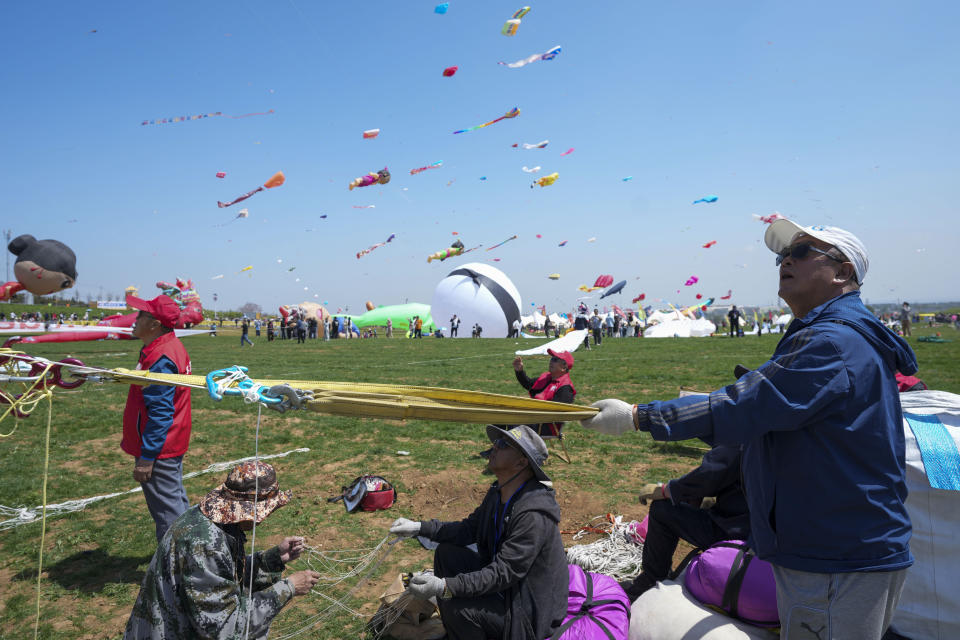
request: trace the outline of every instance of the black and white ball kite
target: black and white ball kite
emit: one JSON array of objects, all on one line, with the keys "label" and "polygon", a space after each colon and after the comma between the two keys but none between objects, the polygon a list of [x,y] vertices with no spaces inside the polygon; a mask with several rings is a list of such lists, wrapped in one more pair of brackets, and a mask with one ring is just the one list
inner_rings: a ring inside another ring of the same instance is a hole
[{"label": "black and white ball kite", "polygon": [[507,337],[512,330],[513,322],[520,319],[521,299],[519,292],[510,279],[498,269],[484,263],[468,263],[451,271],[436,287],[431,304],[431,315],[437,326],[446,325],[453,315],[457,315],[461,320],[458,337],[470,337],[473,326],[479,324],[482,328],[482,337]]}]

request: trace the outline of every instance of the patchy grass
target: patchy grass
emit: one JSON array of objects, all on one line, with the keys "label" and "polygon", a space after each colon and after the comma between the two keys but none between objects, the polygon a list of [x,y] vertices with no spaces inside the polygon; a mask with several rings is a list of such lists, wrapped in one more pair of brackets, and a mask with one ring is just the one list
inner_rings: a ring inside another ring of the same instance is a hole
[{"label": "patchy grass", "polygon": [[[355,419],[304,413],[280,415],[265,410],[261,423],[261,455],[307,446],[312,450],[275,461],[282,486],[294,490],[295,499],[258,528],[258,548],[275,543],[285,535],[304,535],[310,544],[326,550],[376,546],[395,517],[461,519],[476,507],[492,478],[480,474],[484,462],[475,454],[486,448],[483,425]],[[256,340],[256,347],[239,348],[239,334],[216,337],[199,336],[185,340],[197,373],[241,363],[256,377],[402,383],[521,394],[510,367],[514,349],[536,342],[508,340],[348,340],[297,342]],[[48,520],[44,546],[40,636],[46,638],[119,638],[155,546],[152,521],[140,494],[134,494],[92,505],[82,512]],[[636,402],[675,397],[680,386],[709,390],[732,382],[734,364],[756,367],[773,353],[777,335],[736,339],[653,340],[607,339],[601,348],[577,352],[573,375],[580,404],[611,396]],[[673,478],[696,466],[705,447],[700,442],[657,444],[642,434],[615,438],[589,432],[568,424],[566,443],[572,465],[553,458],[546,465],[555,482],[563,514],[562,530],[572,530],[607,511],[639,519],[647,512],[634,497],[641,483]],[[47,498],[51,503],[133,488],[131,458],[120,451],[120,417],[126,394],[125,386],[88,384],[71,393],[56,393]],[[185,472],[253,454],[257,410],[235,399],[217,403],[196,392],[193,397],[194,429]],[[35,523],[0,533],[0,637],[23,637],[32,629],[36,600],[36,578],[40,525]],[[32,418],[18,422],[15,434],[0,441],[0,505],[33,507],[41,502],[45,416],[42,406]],[[387,512],[346,514],[341,504],[325,502],[355,477],[367,472],[383,475],[398,485],[399,502]],[[921,365],[920,375],[930,387],[960,393],[960,334],[940,328],[949,344],[912,343]],[[428,567],[431,555],[411,542],[399,543],[367,584],[359,586],[349,606],[369,616],[376,610],[376,598],[398,572]],[[34,345],[28,351],[56,359],[70,355],[96,366],[133,366],[138,348],[133,342],[102,342],[71,345]],[[311,638],[359,637],[364,622],[343,613],[317,626]],[[299,597],[277,619],[277,629],[295,629],[322,607],[321,599]],[[192,503],[222,481],[223,473],[187,479],[186,487]],[[543,371],[547,358],[526,357],[528,373]],[[918,336],[933,332],[916,328]]]}]

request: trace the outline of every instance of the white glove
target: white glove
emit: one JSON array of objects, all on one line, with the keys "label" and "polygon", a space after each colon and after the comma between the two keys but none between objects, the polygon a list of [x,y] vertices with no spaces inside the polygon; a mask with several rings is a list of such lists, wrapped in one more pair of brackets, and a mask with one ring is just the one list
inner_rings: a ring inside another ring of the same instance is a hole
[{"label": "white glove", "polygon": [[588,419],[581,420],[581,426],[588,429],[611,435],[618,435],[635,430],[632,412],[633,405],[617,399],[606,399],[595,402],[591,406],[600,409],[599,413]]},{"label": "white glove", "polygon": [[390,527],[389,532],[402,538],[411,538],[418,535],[422,524],[405,518],[398,518]]},{"label": "white glove", "polygon": [[431,573],[427,572],[423,572],[412,575],[409,585],[409,591],[416,597],[425,600],[435,596],[437,599],[441,599],[446,589],[446,584],[444,579],[437,577]]}]

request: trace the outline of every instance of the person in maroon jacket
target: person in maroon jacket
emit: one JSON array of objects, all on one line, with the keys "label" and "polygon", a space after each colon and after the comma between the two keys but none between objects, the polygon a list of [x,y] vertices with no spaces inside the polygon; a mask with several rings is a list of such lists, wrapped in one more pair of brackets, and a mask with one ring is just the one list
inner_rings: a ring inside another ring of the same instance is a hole
[{"label": "person in maroon jacket", "polygon": [[[192,424],[189,388],[154,384],[145,386],[131,385],[123,416],[122,450],[135,457],[133,478],[141,484],[148,508],[155,522],[158,543],[175,519],[189,508],[189,504],[182,480],[182,461],[188,447]],[[180,308],[169,296],[161,295],[148,301],[127,295],[127,306],[140,310],[132,329],[132,335],[144,343],[136,369],[156,373],[191,374],[191,364],[186,350],[173,331],[180,314]]]},{"label": "person in maroon jacket", "polygon": [[[514,359],[513,364],[518,382],[527,390],[531,398],[568,403],[572,403],[576,394],[569,373],[573,367],[574,361],[572,354],[567,351],[555,351],[548,348],[547,353],[551,356],[547,371],[535,379],[529,378],[525,373],[522,359],[519,355]],[[532,426],[542,436],[559,437],[564,423],[546,423]]]}]

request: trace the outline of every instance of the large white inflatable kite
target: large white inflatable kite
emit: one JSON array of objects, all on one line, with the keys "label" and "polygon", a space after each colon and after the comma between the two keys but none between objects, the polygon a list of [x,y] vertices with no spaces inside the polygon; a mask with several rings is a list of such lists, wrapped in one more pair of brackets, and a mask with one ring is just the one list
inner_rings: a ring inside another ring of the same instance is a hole
[{"label": "large white inflatable kite", "polygon": [[461,321],[457,337],[471,337],[473,326],[478,325],[482,328],[482,337],[507,337],[512,330],[513,322],[520,319],[521,298],[518,290],[508,277],[498,269],[483,263],[468,263],[450,272],[436,287],[431,304],[431,315],[436,324],[446,324],[453,315],[457,315]]}]

